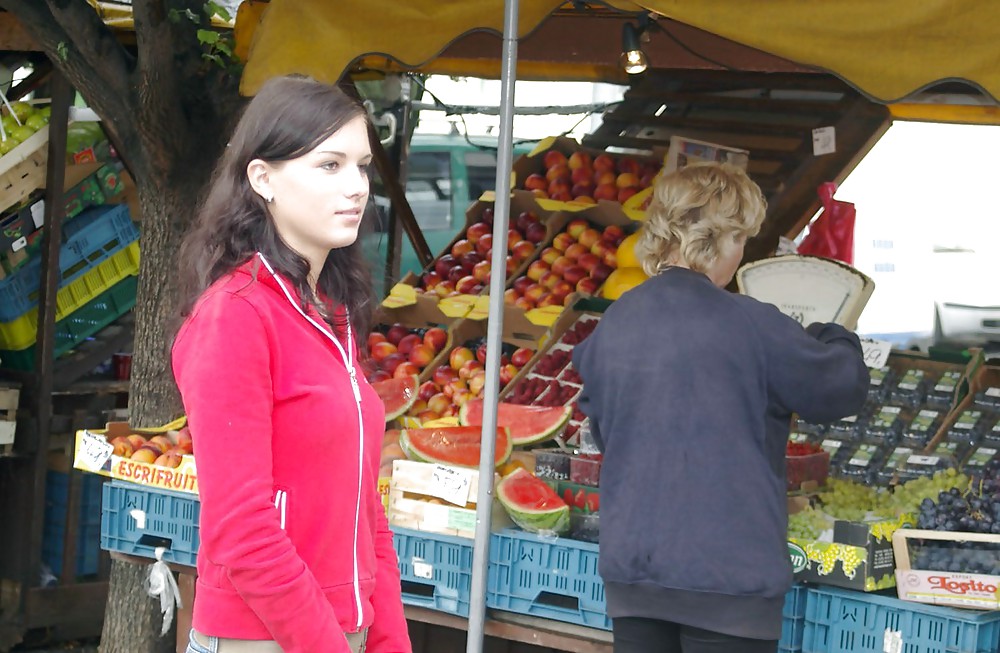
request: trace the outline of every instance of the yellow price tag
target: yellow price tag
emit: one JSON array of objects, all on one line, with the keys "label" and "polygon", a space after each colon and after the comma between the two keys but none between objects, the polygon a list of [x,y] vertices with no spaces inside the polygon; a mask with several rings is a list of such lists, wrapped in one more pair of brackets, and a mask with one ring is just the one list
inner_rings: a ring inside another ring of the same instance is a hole
[{"label": "yellow price tag", "polygon": [[429,428],[452,427],[458,426],[460,425],[457,417],[451,416],[453,417],[443,417],[438,419],[425,421],[422,425],[422,428]]},{"label": "yellow price tag", "polygon": [[480,321],[488,318],[490,299],[489,295],[482,295],[477,297],[470,311],[466,316],[467,319]]},{"label": "yellow price tag", "polygon": [[469,295],[459,295],[451,297],[447,297],[441,300],[438,305],[441,312],[448,317],[455,318],[462,318],[466,317],[475,304],[477,296]]},{"label": "yellow price tag", "polygon": [[528,157],[534,157],[550,149],[556,141],[556,137],[550,136],[539,141],[535,148],[529,153]]},{"label": "yellow price tag", "polygon": [[526,311],[525,316],[529,321],[536,325],[548,327],[553,325],[563,310],[563,306],[555,305],[532,309]]},{"label": "yellow price tag", "polygon": [[413,286],[401,282],[394,285],[390,291],[388,296],[382,301],[382,305],[387,308],[398,308],[416,304],[416,291]]}]

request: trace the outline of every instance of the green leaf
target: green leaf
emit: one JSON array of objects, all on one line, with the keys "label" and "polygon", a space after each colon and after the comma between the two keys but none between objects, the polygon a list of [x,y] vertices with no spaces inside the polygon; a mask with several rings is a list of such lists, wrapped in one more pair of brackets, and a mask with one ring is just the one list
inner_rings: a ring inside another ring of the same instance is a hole
[{"label": "green leaf", "polygon": [[176,24],[179,23],[181,16],[181,12],[175,8],[171,8],[168,12],[168,18],[171,22]]},{"label": "green leaf", "polygon": [[184,15],[192,22],[197,23],[198,19],[197,15],[189,9],[184,9]]},{"label": "green leaf", "polygon": [[68,60],[68,55],[69,51],[68,44],[64,41],[60,41],[57,45],[57,53],[60,58],[64,62]]},{"label": "green leaf", "polygon": [[215,45],[217,51],[221,52],[229,57],[233,56],[231,45],[225,40],[223,39],[218,41]]},{"label": "green leaf", "polygon": [[216,44],[219,40],[220,36],[218,32],[210,30],[199,29],[197,32],[197,37],[200,43],[205,44]]},{"label": "green leaf", "polygon": [[207,16],[210,18],[214,15],[218,15],[222,20],[228,22],[232,20],[232,18],[226,8],[213,1],[210,0],[204,4],[204,10]]}]

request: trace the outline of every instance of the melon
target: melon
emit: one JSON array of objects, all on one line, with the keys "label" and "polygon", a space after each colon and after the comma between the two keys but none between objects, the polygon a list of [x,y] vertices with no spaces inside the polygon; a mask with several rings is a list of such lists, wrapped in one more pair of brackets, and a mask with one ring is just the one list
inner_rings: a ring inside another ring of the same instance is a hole
[{"label": "melon", "polygon": [[405,414],[417,399],[418,377],[414,375],[401,378],[394,378],[376,382],[371,385],[382,401],[385,407],[385,421],[391,421]]},{"label": "melon", "polygon": [[496,487],[497,497],[516,525],[529,532],[562,534],[568,530],[570,523],[570,508],[549,485],[525,469],[518,469],[502,479]]},{"label": "melon", "polygon": [[[400,434],[400,445],[409,459],[416,461],[477,468],[480,462],[481,426],[448,426],[444,427],[405,429]],[[512,451],[511,439],[508,430],[498,426],[497,431],[495,454],[495,466],[502,466],[509,458]]]},{"label": "melon", "polygon": [[[498,404],[497,426],[509,429],[513,446],[520,446],[542,442],[555,437],[566,425],[572,414],[572,407],[568,406],[547,407],[502,403]],[[484,403],[482,399],[470,399],[460,408],[459,421],[462,425],[475,426],[482,426]]]}]

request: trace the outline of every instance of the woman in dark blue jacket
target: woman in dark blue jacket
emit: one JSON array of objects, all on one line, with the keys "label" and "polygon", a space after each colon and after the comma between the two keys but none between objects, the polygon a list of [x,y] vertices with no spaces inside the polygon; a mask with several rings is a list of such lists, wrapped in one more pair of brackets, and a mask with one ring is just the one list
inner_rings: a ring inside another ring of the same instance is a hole
[{"label": "woman in dark blue jacket", "polygon": [[600,567],[613,626],[616,653],[751,653],[775,651],[780,636],[783,600],[793,580],[786,542],[785,448],[793,411],[811,422],[826,422],[857,413],[865,400],[869,379],[857,336],[835,324],[814,324],[804,328],[771,305],[723,290],[736,273],[746,240],[759,232],[766,206],[760,189],[739,168],[713,164],[688,167],[659,179],[636,250],[640,263],[651,278],[613,303],[591,336],[575,348],[572,361],[585,382],[580,405],[605,456],[602,468],[602,525]]}]

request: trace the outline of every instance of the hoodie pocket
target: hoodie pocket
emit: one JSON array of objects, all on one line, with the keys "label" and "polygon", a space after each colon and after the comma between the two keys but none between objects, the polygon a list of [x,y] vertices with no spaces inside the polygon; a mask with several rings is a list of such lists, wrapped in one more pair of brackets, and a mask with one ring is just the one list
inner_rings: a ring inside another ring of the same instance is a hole
[{"label": "hoodie pocket", "polygon": [[282,530],[289,531],[288,526],[288,517],[290,513],[289,498],[288,490],[280,487],[276,487],[273,500],[274,507],[278,513],[279,519],[279,524]]}]

